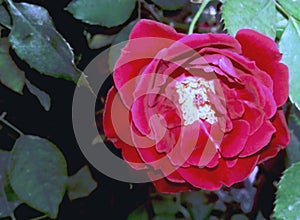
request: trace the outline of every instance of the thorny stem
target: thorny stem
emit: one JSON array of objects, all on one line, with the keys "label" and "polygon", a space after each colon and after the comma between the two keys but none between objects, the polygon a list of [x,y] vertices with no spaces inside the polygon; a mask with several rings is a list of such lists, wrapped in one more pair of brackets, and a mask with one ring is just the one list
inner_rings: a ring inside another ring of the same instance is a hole
[{"label": "thorny stem", "polygon": [[21,135],[24,135],[23,132],[22,132],[13,125],[7,121],[6,122],[5,118],[7,114],[6,112],[3,112],[0,117],[0,121],[1,121],[6,125]]},{"label": "thorny stem", "polygon": [[207,4],[208,4],[210,0],[204,0],[201,5],[199,9],[193,19],[190,25],[188,32],[188,34],[192,34],[194,30],[196,24],[205,8]]},{"label": "thorny stem", "polygon": [[290,15],[284,10],[280,4],[277,4],[279,3],[275,0],[273,0],[274,3],[281,13],[285,15],[283,16],[287,16],[285,17],[290,18]]}]

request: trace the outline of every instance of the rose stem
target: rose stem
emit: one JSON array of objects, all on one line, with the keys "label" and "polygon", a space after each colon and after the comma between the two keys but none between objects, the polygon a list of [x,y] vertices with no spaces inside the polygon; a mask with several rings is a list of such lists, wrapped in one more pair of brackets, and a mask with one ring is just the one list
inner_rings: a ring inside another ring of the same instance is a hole
[{"label": "rose stem", "polygon": [[24,135],[23,132],[22,132],[10,123],[9,122],[5,120],[5,117],[7,113],[5,112],[3,112],[0,117],[0,121],[1,121],[6,125],[21,135]]},{"label": "rose stem", "polygon": [[208,3],[209,3],[210,0],[204,0],[201,5],[195,16],[192,21],[189,27],[188,34],[192,34],[193,32],[197,21],[199,20],[200,16]]}]

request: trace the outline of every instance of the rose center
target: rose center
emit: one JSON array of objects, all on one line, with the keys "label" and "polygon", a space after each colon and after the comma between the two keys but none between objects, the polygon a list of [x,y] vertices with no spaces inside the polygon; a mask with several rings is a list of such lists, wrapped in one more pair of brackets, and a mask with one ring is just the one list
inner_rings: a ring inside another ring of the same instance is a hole
[{"label": "rose center", "polygon": [[214,82],[212,81],[208,81],[202,78],[189,76],[190,77],[184,77],[182,81],[176,82],[176,91],[179,96],[178,102],[181,106],[182,116],[184,121],[184,125],[189,125],[193,123],[198,120],[204,120],[211,124],[217,123],[217,117],[215,116],[215,112],[210,102],[208,93],[210,92],[215,93]]}]

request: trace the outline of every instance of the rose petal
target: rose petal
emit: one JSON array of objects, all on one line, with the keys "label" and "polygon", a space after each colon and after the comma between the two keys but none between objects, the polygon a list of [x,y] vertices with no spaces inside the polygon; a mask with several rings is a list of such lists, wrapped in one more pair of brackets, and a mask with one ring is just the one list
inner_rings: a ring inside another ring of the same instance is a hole
[{"label": "rose petal", "polygon": [[162,153],[158,153],[155,146],[155,141],[151,140],[145,136],[141,135],[137,129],[135,127],[133,123],[131,126],[132,139],[134,143],[134,146],[136,146],[136,149],[141,158],[146,164],[151,165],[155,170],[160,169],[162,162],[163,164],[163,159],[166,155]]},{"label": "rose petal", "polygon": [[265,115],[263,111],[260,109],[254,106],[249,103],[247,103],[243,106],[245,107],[245,112],[243,118],[245,120],[249,123],[250,127],[250,130],[249,135],[251,135],[259,129],[262,125],[265,119]]},{"label": "rose petal", "polygon": [[242,46],[243,54],[249,58],[255,61],[257,66],[261,69],[265,71],[270,75],[274,82],[273,92],[277,105],[277,106],[281,106],[286,102],[288,95],[288,68],[283,64],[279,63],[282,56],[279,51],[276,43],[270,38],[258,32],[249,29],[239,30],[235,38],[240,42]]},{"label": "rose petal", "polygon": [[135,147],[134,147],[127,145],[123,145],[122,150],[122,156],[125,161],[133,168],[137,170],[146,169],[147,167],[147,165],[142,160],[139,155]]},{"label": "rose petal", "polygon": [[217,125],[212,126],[208,129],[206,125],[203,123],[199,130],[199,134],[193,134],[195,129],[191,127],[184,136],[183,134],[182,143],[182,153],[183,157],[187,159],[187,163],[191,165],[200,167],[205,166],[210,163],[215,156],[218,148],[220,144],[218,140],[223,138],[223,132],[219,129]]},{"label": "rose petal", "polygon": [[212,64],[216,66],[221,67],[219,68],[229,76],[236,80],[240,81],[239,77],[236,72],[235,69],[232,64],[230,60],[226,57],[222,55],[218,54],[214,54],[210,55],[205,55],[204,58],[207,62],[207,63]]},{"label": "rose petal", "polygon": [[176,32],[173,28],[167,25],[149,20],[142,19],[136,24],[131,32],[129,39],[126,46],[122,50],[121,55],[116,64],[114,68],[114,80],[116,87],[119,91],[121,95],[123,101],[127,108],[131,106],[133,99],[132,95],[136,85],[132,83],[121,91],[120,91],[122,87],[137,76],[140,75],[144,67],[148,65],[158,52],[164,48],[168,48],[172,44],[179,39],[185,36],[184,34],[180,34]]},{"label": "rose petal", "polygon": [[135,100],[135,101],[132,106],[131,110],[132,114],[132,119],[136,127],[142,134],[147,136],[152,139],[153,139],[153,135],[154,136],[150,127],[149,122],[150,115],[148,113],[148,108],[146,98],[146,96],[142,96]]},{"label": "rose petal", "polygon": [[266,120],[260,128],[254,133],[250,136],[249,137],[247,142],[243,150],[239,156],[240,157],[247,157],[254,154],[260,150],[264,147],[267,146],[270,141],[272,137],[272,136],[276,130],[275,128],[270,121]]},{"label": "rose petal", "polygon": [[270,143],[267,147],[263,148],[263,150],[259,152],[260,154],[259,163],[261,163],[267,160],[276,156],[279,151],[287,146],[290,140],[289,130],[288,129],[284,115],[283,111],[282,110],[278,110],[272,122],[276,130],[276,133],[274,134]]},{"label": "rose petal", "polygon": [[122,102],[115,88],[113,86],[109,91],[107,97],[103,117],[103,123],[104,133],[108,140],[112,141],[117,148],[122,148],[125,142],[126,143],[131,146],[134,146],[131,137],[131,133],[129,128],[130,126],[130,116],[129,112],[125,107]]},{"label": "rose petal", "polygon": [[[155,134],[156,138],[155,139],[157,143],[156,146],[156,150],[160,153],[167,153],[171,151],[174,147],[176,143],[176,138],[173,133],[164,127],[164,129],[157,129],[155,130]],[[159,130],[162,130],[160,133]]]},{"label": "rose petal", "polygon": [[184,183],[186,182],[177,171],[174,171],[174,172],[170,174],[167,176],[165,177],[172,182],[179,183]]},{"label": "rose petal", "polygon": [[123,64],[116,64],[113,76],[115,85],[118,90],[119,91],[125,106],[126,106],[129,110],[134,100],[133,93],[136,87],[136,83],[135,78],[139,75],[140,75],[144,67],[150,62],[151,62],[151,59],[138,59],[138,57],[134,60],[135,59],[131,60],[124,55],[121,54],[121,55],[120,59],[116,62],[123,62]]},{"label": "rose petal", "polygon": [[157,190],[162,193],[167,193],[167,194],[183,192],[187,191],[191,191],[192,189],[192,187],[187,183],[178,183],[172,182],[166,179],[167,178],[161,178],[163,179],[156,180],[152,182]]},{"label": "rose petal", "polygon": [[263,108],[264,111],[267,118],[268,119],[272,118],[276,112],[277,108],[276,102],[275,101],[271,92],[267,87],[263,86],[262,87],[263,92],[264,90],[265,98],[265,104]]},{"label": "rose petal", "polygon": [[246,58],[242,56],[228,50],[224,50],[212,48],[203,48],[199,53],[200,55],[204,55],[208,53],[210,54],[212,53],[221,54],[227,57],[228,58],[230,58],[233,65],[236,69],[238,75],[242,74],[240,73],[249,74],[255,76],[262,84],[266,86],[272,91],[273,91],[273,81],[269,74],[268,74],[262,70],[257,67],[254,61],[250,61]]},{"label": "rose petal", "polygon": [[200,128],[198,123],[197,122],[193,123],[193,124],[176,128],[175,128],[171,130],[176,138],[176,143],[174,147],[167,155],[172,164],[176,166],[186,166],[188,165],[186,161],[193,151],[197,144],[198,139],[199,131]]},{"label": "rose petal", "polygon": [[[138,38],[155,37],[165,38],[174,40],[178,40],[186,35],[181,33],[177,33],[175,29],[168,25],[158,22],[156,22],[152,20],[144,19],[140,19],[134,27],[131,33],[129,38],[132,39]],[[150,45],[145,45],[147,46],[146,48]]]},{"label": "rose petal", "polygon": [[217,190],[221,188],[222,184],[221,184],[219,171],[220,169],[220,163],[217,167],[212,169],[206,168],[199,169],[198,167],[194,167],[180,168],[177,171],[186,181],[192,185],[197,188],[200,188],[206,190]]},{"label": "rose petal", "polygon": [[276,130],[276,131],[274,138],[273,142],[284,147],[288,145],[290,141],[290,136],[284,113],[282,109],[278,110],[276,115],[275,116],[271,121]]},{"label": "rose petal", "polygon": [[241,182],[245,180],[251,174],[255,167],[257,163],[258,159],[259,156],[254,156],[245,158],[241,159],[238,159],[235,165],[231,167],[227,167],[225,160],[220,160],[220,163],[218,167],[224,167],[221,169],[223,170],[218,171],[222,173],[222,183],[228,187],[229,187],[238,182]]},{"label": "rose petal", "polygon": [[209,33],[207,34],[193,34],[187,35],[179,40],[176,44],[172,45],[168,50],[169,50],[169,54],[177,54],[181,49],[181,54],[187,50],[186,48],[184,51],[184,45],[194,50],[199,50],[199,49],[208,47],[215,48],[224,49],[237,53],[241,53],[241,47],[238,42],[232,37],[226,34],[213,34]]},{"label": "rose petal", "polygon": [[274,86],[273,93],[274,98],[278,107],[281,106],[287,101],[289,93],[289,74],[288,67],[285,65],[281,63],[279,63],[279,64],[273,67],[268,68],[268,72],[271,76],[274,82]]},{"label": "rose petal", "polygon": [[257,66],[261,69],[267,72],[268,72],[269,67],[272,66],[277,63],[281,60],[281,55],[278,49],[277,45],[274,40],[265,35],[262,34],[256,31],[249,29],[242,29],[237,32],[235,39],[236,38],[242,46],[242,50],[244,55],[250,59],[255,61]]},{"label": "rose petal", "polygon": [[159,80],[164,77],[163,76],[162,74],[157,71],[161,71],[157,68],[162,60],[163,61],[164,54],[166,53],[166,49],[161,49],[163,50],[159,51],[153,59],[147,66],[140,76],[136,78],[136,86],[135,90],[133,94],[135,99],[143,95],[148,94],[153,90],[153,89],[157,91],[158,89],[156,88],[155,81],[165,81],[165,79]]},{"label": "rose petal", "polygon": [[[242,90],[238,90],[238,96],[241,100],[250,102],[257,106],[265,106],[266,98],[264,92],[264,91],[262,88],[263,85],[254,77],[250,75],[242,75],[241,78],[243,82],[247,82]],[[274,97],[270,96],[272,97],[266,97],[271,99]]]},{"label": "rose petal", "polygon": [[239,120],[237,121],[233,121],[233,130],[229,133],[225,135],[221,144],[221,146],[220,150],[223,157],[230,158],[237,156],[244,148],[248,138],[250,129],[250,126],[248,122],[243,120]]},{"label": "rose petal", "polygon": [[219,153],[216,153],[214,157],[212,159],[206,166],[208,168],[212,168],[216,167],[219,163],[220,155]]},{"label": "rose petal", "polygon": [[227,158],[226,160],[225,163],[226,161],[226,166],[229,168],[231,168],[235,166],[238,161],[238,159],[234,159],[228,160]]},{"label": "rose petal", "polygon": [[242,117],[245,111],[245,108],[243,104],[240,100],[229,100],[228,102],[227,100],[227,104],[226,106],[228,110],[226,111],[228,112],[231,119],[235,119],[240,118]]},{"label": "rose petal", "polygon": [[[103,124],[104,132],[108,140],[112,141],[115,147],[122,149],[122,155],[125,161],[126,161],[135,169],[145,169],[146,165],[141,159],[135,148],[131,139],[130,129],[127,128],[129,124],[128,119],[129,112],[124,106],[120,99],[119,95],[118,95],[116,90],[113,86],[109,91],[107,97],[103,117],[104,117]],[[112,109],[118,109],[118,114]],[[113,123],[113,120],[119,122],[117,123]]]}]

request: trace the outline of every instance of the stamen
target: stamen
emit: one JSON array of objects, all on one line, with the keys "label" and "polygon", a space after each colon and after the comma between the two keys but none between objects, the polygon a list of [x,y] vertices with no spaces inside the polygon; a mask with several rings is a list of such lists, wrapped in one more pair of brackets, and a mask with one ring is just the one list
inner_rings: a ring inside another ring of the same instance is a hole
[{"label": "stamen", "polygon": [[199,78],[188,76],[190,77],[186,77],[181,81],[176,83],[176,91],[179,95],[179,99],[178,101],[181,106],[182,116],[184,121],[184,125],[189,125],[193,123],[198,120],[204,120],[211,124],[217,123],[217,118],[210,102],[208,98],[208,91],[215,93],[214,82],[212,81],[208,81],[202,78],[198,77]]}]

